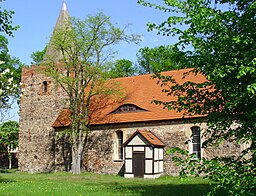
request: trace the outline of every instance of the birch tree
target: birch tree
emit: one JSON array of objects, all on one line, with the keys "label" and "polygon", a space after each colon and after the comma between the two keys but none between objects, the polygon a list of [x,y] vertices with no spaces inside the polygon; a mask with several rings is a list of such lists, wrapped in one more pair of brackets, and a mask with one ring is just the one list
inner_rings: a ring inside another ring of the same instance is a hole
[{"label": "birch tree", "polygon": [[122,41],[138,43],[139,39],[139,36],[126,34],[127,27],[120,29],[112,24],[109,17],[107,17],[101,12],[93,16],[89,16],[83,20],[72,18],[70,22],[67,21],[65,27],[56,31],[53,36],[51,45],[55,50],[60,51],[63,58],[61,66],[56,66],[55,62],[51,62],[51,57],[48,57],[48,61],[45,63],[47,67],[47,72],[63,89],[67,95],[68,105],[70,112],[71,125],[66,132],[69,136],[72,150],[72,161],[71,172],[74,174],[79,174],[81,169],[82,154],[86,138],[89,132],[90,117],[89,114],[91,99],[97,95],[113,95],[117,96],[118,92],[118,87],[107,85],[105,85],[106,80],[104,72],[109,69],[106,66],[115,53],[112,47]]}]

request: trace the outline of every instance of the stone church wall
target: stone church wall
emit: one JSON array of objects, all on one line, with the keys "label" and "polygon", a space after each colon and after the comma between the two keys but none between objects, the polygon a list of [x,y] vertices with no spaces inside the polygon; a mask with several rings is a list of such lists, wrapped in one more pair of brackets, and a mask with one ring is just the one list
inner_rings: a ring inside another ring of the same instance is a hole
[{"label": "stone church wall", "polygon": [[[200,127],[203,132],[207,125],[204,122],[203,124],[185,123],[181,121],[169,121],[167,122],[134,123],[132,124],[116,125],[108,126],[94,127],[89,137],[88,142],[86,146],[85,154],[83,164],[85,170],[94,172],[99,173],[122,174],[124,167],[124,163],[119,160],[115,160],[114,156],[115,152],[116,132],[121,130],[124,134],[124,141],[129,138],[129,136],[139,129],[147,130],[151,131],[162,140],[165,145],[166,145],[165,150],[166,150],[172,147],[179,147],[184,149],[189,150],[189,146],[187,143],[191,136],[191,127],[196,125]],[[234,155],[239,153],[240,149],[239,145],[225,143],[221,147],[217,148],[202,149],[202,157],[213,157],[219,155]],[[180,168],[173,163],[172,159],[172,155],[167,155],[165,152],[164,157],[164,173],[167,175],[178,175]]]},{"label": "stone church wall", "polygon": [[[62,89],[58,86],[48,77],[41,73],[38,67],[23,68],[22,77],[22,85],[23,93],[21,99],[19,145],[19,167],[21,171],[34,172],[42,172],[62,170],[68,171],[71,166],[71,156],[69,143],[65,140],[61,134],[62,129],[53,129],[52,126],[58,115],[65,105],[65,95]],[[156,136],[160,138],[166,146],[165,149],[166,150],[172,147],[178,147],[189,150],[189,146],[187,142],[191,136],[191,127],[195,125],[194,123],[185,123],[180,120],[175,121],[131,123],[117,125],[99,126],[92,126],[92,130],[88,137],[85,148],[82,166],[84,170],[99,173],[123,174],[124,168],[124,161],[116,159],[117,137],[116,131],[122,131],[123,135],[123,143],[133,133],[138,129],[145,129],[153,132]],[[225,143],[222,147],[205,149],[202,150],[202,156],[207,157],[213,157],[217,155],[221,155],[230,154],[234,155],[240,152],[239,145],[229,144]],[[178,166],[175,166],[172,160],[172,155],[164,154],[164,172],[168,175],[177,175],[180,169]],[[204,123],[196,125],[203,131],[206,125]]]},{"label": "stone church wall", "polygon": [[22,92],[20,108],[20,121],[19,144],[19,167],[21,171],[35,172],[39,172],[51,170],[53,162],[52,145],[54,131],[52,127],[53,120],[56,119],[64,104],[64,94],[61,88],[55,85],[51,78],[44,75],[40,67],[34,66],[30,68],[24,67],[22,71]]}]

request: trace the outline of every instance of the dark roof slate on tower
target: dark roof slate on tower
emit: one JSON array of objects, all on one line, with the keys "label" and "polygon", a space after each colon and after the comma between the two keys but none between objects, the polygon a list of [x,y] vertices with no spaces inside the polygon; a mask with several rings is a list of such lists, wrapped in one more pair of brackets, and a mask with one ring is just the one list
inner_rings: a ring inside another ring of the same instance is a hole
[{"label": "dark roof slate on tower", "polygon": [[61,28],[65,27],[65,25],[70,19],[66,3],[66,1],[63,1],[62,8],[60,12],[59,16],[52,34],[49,42],[47,48],[46,52],[44,56],[44,61],[48,59],[49,57],[52,61],[53,59],[55,62],[59,61],[64,58],[63,57],[61,54],[61,52],[55,49],[51,43],[53,38],[53,36],[57,29],[61,29]]}]

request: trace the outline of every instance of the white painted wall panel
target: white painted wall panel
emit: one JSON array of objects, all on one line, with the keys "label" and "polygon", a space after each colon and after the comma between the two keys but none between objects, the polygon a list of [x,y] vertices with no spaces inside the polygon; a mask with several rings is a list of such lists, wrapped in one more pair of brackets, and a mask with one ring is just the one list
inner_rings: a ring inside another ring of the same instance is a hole
[{"label": "white painted wall panel", "polygon": [[128,144],[129,146],[132,145],[145,145],[145,142],[138,136],[140,135],[136,135]]},{"label": "white painted wall panel", "polygon": [[132,158],[132,147],[125,147],[125,153],[126,151],[125,158]]},{"label": "white painted wall panel", "polygon": [[133,150],[136,151],[144,151],[144,147],[134,147]]},{"label": "white painted wall panel", "polygon": [[137,135],[127,144],[128,146],[135,145],[148,145],[149,144],[142,136],[138,134],[139,135]]},{"label": "white painted wall panel", "polygon": [[159,162],[158,161],[156,162],[154,162],[154,173],[158,173],[159,171],[158,172],[159,168],[159,164],[158,166]]},{"label": "white painted wall panel", "polygon": [[134,178],[134,174],[124,174],[124,177],[127,178]]},{"label": "white painted wall panel", "polygon": [[159,172],[163,172],[163,161],[160,161],[159,164]]},{"label": "white painted wall panel", "polygon": [[163,148],[159,148],[159,158],[160,160],[163,159],[163,152],[164,154]]},{"label": "white painted wall panel", "polygon": [[146,155],[145,153],[146,158],[153,158],[153,151],[152,147],[146,147]]},{"label": "white painted wall panel", "polygon": [[145,169],[146,173],[152,173],[152,160],[146,160],[146,165],[145,163],[146,169],[146,171]]},{"label": "white painted wall panel", "polygon": [[125,160],[125,167],[126,171],[124,172],[128,172],[131,173],[132,171],[132,160]]},{"label": "white painted wall panel", "polygon": [[154,160],[159,160],[159,152],[158,148],[155,148],[154,151]]}]

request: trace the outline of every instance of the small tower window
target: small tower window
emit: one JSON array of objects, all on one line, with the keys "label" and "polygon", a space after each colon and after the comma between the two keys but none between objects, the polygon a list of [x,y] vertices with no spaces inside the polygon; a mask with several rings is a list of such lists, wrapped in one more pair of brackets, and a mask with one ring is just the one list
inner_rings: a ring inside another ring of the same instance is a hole
[{"label": "small tower window", "polygon": [[47,81],[43,81],[43,93],[46,94],[48,90],[48,85]]}]

